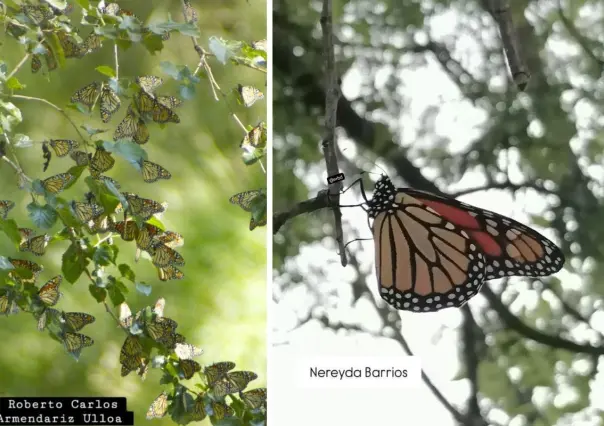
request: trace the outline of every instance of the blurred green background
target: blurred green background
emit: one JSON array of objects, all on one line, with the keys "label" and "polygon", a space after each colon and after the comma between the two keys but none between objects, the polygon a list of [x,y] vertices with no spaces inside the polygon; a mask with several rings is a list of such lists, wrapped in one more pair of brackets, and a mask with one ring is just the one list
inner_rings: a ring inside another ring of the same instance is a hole
[{"label": "blurred green background", "polygon": [[[249,385],[249,389],[266,385],[266,240],[265,227],[249,232],[249,214],[229,203],[229,197],[237,192],[266,186],[265,175],[258,164],[248,167],[241,161],[239,144],[243,136],[242,130],[233,119],[224,100],[214,101],[208,80],[202,79],[194,99],[185,102],[178,112],[182,123],[167,125],[163,130],[154,124],[150,125],[151,139],[144,147],[150,159],[166,167],[172,174],[172,180],[146,184],[136,170],[118,156],[114,168],[106,174],[122,183],[122,190],[170,204],[162,219],[167,228],[184,236],[186,244],[178,250],[186,259],[185,280],[160,282],[151,261],[144,259],[134,264],[135,246],[120,240],[118,262],[132,265],[138,278],[153,286],[149,297],[138,293],[131,284],[127,300],[133,312],[154,303],[160,296],[166,299],[165,315],[176,320],[187,341],[203,348],[205,353],[197,359],[203,366],[223,359],[237,362],[237,368],[256,372],[260,377]],[[74,286],[63,280],[62,289],[64,296],[56,307],[63,310],[88,312],[96,316],[96,322],[82,331],[95,340],[95,345],[84,350],[79,363],[75,362],[56,341],[37,331],[34,317],[25,313],[0,319],[0,341],[4,342],[0,356],[0,390],[4,395],[32,396],[125,396],[138,424],[143,423],[148,406],[161,391],[159,370],[151,369],[144,383],[135,373],[120,378],[119,351],[125,336],[110,316],[89,294],[87,279],[81,278]],[[214,36],[249,42],[266,38],[266,3],[257,1],[191,1],[199,16],[200,44],[208,50],[208,38]],[[67,59],[65,67],[46,76],[30,74],[29,61],[15,76],[28,87],[19,94],[44,98],[61,107],[65,107],[74,91],[92,81],[105,78],[94,70],[99,65],[114,66],[112,43],[106,40],[102,50],[80,59]],[[167,60],[194,70],[199,60],[188,37],[174,33],[161,53],[152,56],[139,44],[119,54],[119,77],[152,74],[160,76],[166,81],[157,91],[162,94],[178,95],[176,83],[160,72],[159,63]],[[24,122],[14,129],[36,141],[52,138],[78,139],[74,130],[57,111],[41,103],[13,100],[23,113]],[[265,91],[266,74],[240,66],[224,65],[209,57],[214,76],[225,94],[239,83],[253,85]],[[14,170],[3,162],[0,166],[0,199],[14,200],[18,206],[8,215],[22,227],[34,227],[26,214],[26,206],[31,200],[29,194],[19,190]],[[30,259],[45,266],[37,285],[60,273],[60,257],[68,246],[67,241],[51,244],[42,258],[18,252],[3,233],[0,239],[0,255]],[[169,12],[176,21],[182,21],[180,1],[125,1],[119,6],[131,10],[146,23],[156,20],[165,21]],[[33,178],[45,178],[68,169],[74,162],[53,157],[49,170],[42,174],[43,159],[40,144],[16,151],[26,174]],[[111,139],[115,128],[126,112],[128,101],[122,98],[122,107],[106,126],[99,120],[98,105],[91,118],[67,109],[76,123],[109,130],[105,139]],[[229,95],[229,103],[243,123],[253,125],[266,118],[266,104],[263,100],[247,110]],[[14,39],[1,34],[2,57],[11,71],[25,53]],[[83,199],[85,171],[79,183],[62,194],[66,199]],[[72,19],[78,23],[82,13],[76,4]],[[167,416],[153,424],[174,424]],[[105,272],[120,275],[115,269]],[[191,387],[198,377],[188,381]]]}]

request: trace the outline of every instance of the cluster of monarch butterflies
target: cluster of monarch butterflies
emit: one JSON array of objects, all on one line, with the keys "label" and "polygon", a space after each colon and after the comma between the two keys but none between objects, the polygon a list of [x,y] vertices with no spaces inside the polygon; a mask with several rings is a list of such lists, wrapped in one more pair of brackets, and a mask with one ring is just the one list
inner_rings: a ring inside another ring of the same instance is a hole
[{"label": "cluster of monarch butterflies", "polygon": [[[51,43],[47,41],[49,37],[56,37],[64,58],[80,58],[97,50],[102,46],[102,37],[92,32],[79,43],[74,37],[75,31],[67,32],[64,22],[60,23],[53,18],[71,13],[73,6],[69,4],[63,11],[51,5],[36,5],[24,4],[17,10],[7,6],[14,13],[14,21],[10,18],[6,27],[7,33],[18,39],[27,33],[26,26],[30,24],[41,28],[47,33],[46,40],[41,38],[33,44],[31,63],[31,71],[36,74],[42,67],[42,57],[44,57],[49,72],[54,70],[58,67],[57,54],[51,47]],[[55,32],[49,31],[55,28]]]},{"label": "cluster of monarch butterflies", "polygon": [[[93,323],[96,319],[91,315],[80,312],[64,312],[53,308],[58,302],[62,295],[60,288],[63,278],[60,274],[49,280],[36,291],[32,296],[27,310],[33,313],[37,321],[38,330],[43,331],[47,328],[62,341],[66,351],[77,360],[83,348],[92,346],[94,342],[92,338],[78,332],[87,325]],[[7,276],[17,285],[0,288],[0,314],[17,314],[20,310],[17,302],[25,298],[24,293],[17,294],[17,288],[29,289],[35,287],[35,282],[43,270],[42,266],[28,260],[7,258],[13,268]]]},{"label": "cluster of monarch butterflies", "polygon": [[373,222],[372,227],[375,246],[376,271],[380,296],[388,303],[397,309],[418,312],[429,312],[451,307],[460,307],[478,293],[486,280],[510,276],[546,276],[559,272],[565,261],[564,256],[556,245],[537,232],[510,218],[448,198],[409,188],[396,188],[388,177],[382,176],[376,183],[372,199],[368,200],[361,185],[361,191],[367,203],[366,211]]},{"label": "cluster of monarch butterflies", "polygon": [[173,320],[164,316],[165,299],[159,298],[152,310],[149,306],[133,315],[129,307],[125,302],[120,305],[119,320],[121,327],[129,332],[120,352],[121,375],[125,376],[134,370],[144,380],[148,371],[151,349],[143,344],[145,339],[151,339],[154,343],[159,345],[165,350],[174,352],[178,358],[176,365],[182,378],[189,379],[197,372],[201,370],[201,366],[191,358],[201,355],[202,350],[186,342],[183,335],[176,333],[177,323]]},{"label": "cluster of monarch butterflies", "polygon": [[256,102],[260,100],[264,99],[264,94],[258,89],[254,87],[250,86],[243,86],[240,84],[238,84],[237,89],[240,99],[244,106],[249,108]]},{"label": "cluster of monarch butterflies", "polygon": [[262,189],[257,190],[249,190],[233,195],[229,200],[231,204],[238,205],[245,211],[251,213],[251,217],[249,226],[249,230],[253,230],[257,227],[265,226],[267,224],[266,213],[266,192]]},{"label": "cluster of monarch butterflies", "polygon": [[233,362],[226,361],[212,364],[204,368],[203,372],[210,391],[194,395],[194,400],[185,388],[177,389],[172,398],[164,391],[153,401],[147,413],[147,419],[160,418],[166,415],[171,403],[172,405],[181,404],[191,421],[202,421],[208,414],[217,421],[234,415],[234,410],[224,402],[224,396],[237,393],[247,407],[251,410],[266,412],[267,388],[258,388],[243,392],[249,383],[258,377],[254,372],[242,371],[229,372],[236,367]]},{"label": "cluster of monarch butterflies", "polygon": [[[181,234],[167,230],[163,230],[157,226],[146,222],[155,215],[159,215],[165,211],[166,205],[153,200],[141,197],[133,193],[121,192],[121,197],[127,202],[128,208],[124,209],[123,203],[118,204],[113,212],[105,212],[92,193],[87,193],[85,202],[73,201],[69,204],[72,212],[77,219],[88,227],[89,232],[94,234],[98,233],[115,232],[125,241],[135,241],[137,249],[135,260],[139,260],[142,250],[150,254],[153,265],[158,268],[158,276],[161,281],[179,280],[184,278],[184,273],[175,266],[183,266],[185,262],[183,257],[174,249],[184,244],[184,239]],[[110,182],[117,189],[121,188],[117,182],[106,176],[99,176],[99,178]],[[121,221],[115,221],[114,215],[123,213],[127,216]],[[141,222],[127,218],[128,215],[140,219]]]}]

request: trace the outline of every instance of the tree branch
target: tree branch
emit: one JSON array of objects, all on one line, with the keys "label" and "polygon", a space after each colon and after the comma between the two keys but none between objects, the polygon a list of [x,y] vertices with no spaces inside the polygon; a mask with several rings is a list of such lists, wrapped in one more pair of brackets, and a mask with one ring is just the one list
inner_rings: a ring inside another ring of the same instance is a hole
[{"label": "tree branch", "polygon": [[[323,37],[323,48],[325,64],[325,129],[322,144],[323,155],[325,159],[327,173],[328,177],[340,174],[336,152],[337,142],[336,128],[338,99],[340,95],[334,53],[332,10],[331,0],[323,0],[323,6],[320,20]],[[337,242],[342,266],[346,266],[347,264],[342,225],[342,215],[339,206],[339,195],[342,188],[342,182],[338,181],[330,185],[328,190],[335,221],[335,238]]]},{"label": "tree branch", "polygon": [[521,91],[524,91],[530,79],[530,73],[523,60],[520,49],[519,38],[516,32],[512,18],[510,7],[509,0],[487,0],[488,4],[488,9],[491,13],[499,28],[503,46],[509,68],[514,82]]}]

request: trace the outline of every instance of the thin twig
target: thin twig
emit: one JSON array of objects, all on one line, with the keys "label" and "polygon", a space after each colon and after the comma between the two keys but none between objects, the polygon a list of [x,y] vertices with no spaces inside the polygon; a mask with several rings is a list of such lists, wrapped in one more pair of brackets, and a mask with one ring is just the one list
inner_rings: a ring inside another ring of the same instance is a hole
[{"label": "thin twig", "polygon": [[515,29],[511,14],[510,5],[509,0],[489,0],[489,8],[494,18],[498,25],[501,37],[509,68],[513,79],[518,88],[523,91],[526,87],[530,78],[530,73],[523,60],[521,53],[519,39]]},{"label": "thin twig", "polygon": [[10,98],[20,99],[34,101],[41,102],[53,108],[62,114],[69,122],[83,141],[85,142],[86,140],[82,134],[77,126],[69,116],[63,109],[52,103],[44,99],[40,98],[20,95],[9,95]]},{"label": "thin twig", "polygon": [[119,71],[118,52],[118,47],[117,43],[114,43],[114,52],[115,70],[115,77],[116,81],[119,80]]},{"label": "thin twig", "polygon": [[329,207],[330,203],[327,189],[318,193],[316,197],[299,203],[286,211],[274,213],[273,218],[273,234],[276,234],[283,225],[289,220],[302,214],[312,212]]},{"label": "thin twig", "polygon": [[[335,61],[333,33],[332,10],[332,5],[331,0],[323,0],[323,6],[320,20],[323,36],[323,48],[325,64],[325,86],[326,90],[325,105],[325,130],[322,145],[328,177],[340,174],[336,153],[337,137],[336,133],[337,113],[337,107],[340,94],[339,86],[337,80],[337,73]],[[342,188],[342,181],[337,182],[329,185],[329,194],[335,222],[335,238],[337,242],[342,266],[347,266],[347,261],[342,226],[342,216],[339,207],[339,195]]]},{"label": "thin twig", "polygon": [[25,63],[29,58],[32,55],[29,53],[27,53],[15,67],[8,75],[6,78],[6,80],[10,79]]}]

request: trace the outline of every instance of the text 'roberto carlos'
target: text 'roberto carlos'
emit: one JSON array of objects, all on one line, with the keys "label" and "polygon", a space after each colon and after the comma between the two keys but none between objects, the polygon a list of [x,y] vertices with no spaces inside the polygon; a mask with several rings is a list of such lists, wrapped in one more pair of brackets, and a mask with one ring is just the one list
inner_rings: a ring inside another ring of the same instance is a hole
[{"label": "text 'roberto carlos'", "polygon": [[[50,399],[46,401],[35,401],[31,402],[27,400],[17,401],[12,399],[8,401],[8,409],[63,409],[63,403],[60,401],[54,401]],[[108,401],[103,401],[98,399],[93,401],[81,401],[77,399],[73,399],[70,403],[70,408],[75,409],[117,409],[119,404],[115,401],[110,402]]]}]

